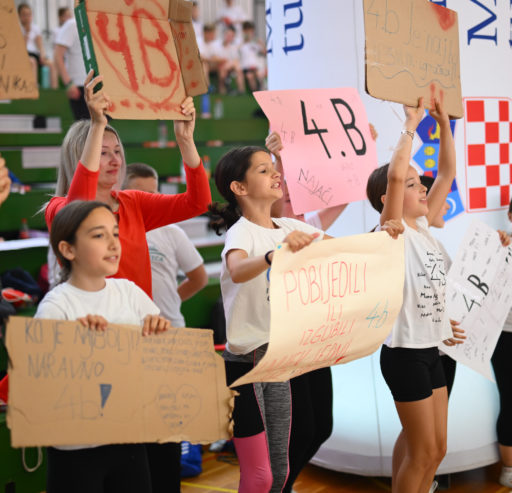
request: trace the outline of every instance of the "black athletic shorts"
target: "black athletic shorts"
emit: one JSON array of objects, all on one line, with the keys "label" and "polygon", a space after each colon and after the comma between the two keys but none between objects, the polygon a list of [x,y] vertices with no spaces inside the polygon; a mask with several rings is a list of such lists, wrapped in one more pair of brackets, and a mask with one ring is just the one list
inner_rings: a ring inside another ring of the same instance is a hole
[{"label": "black athletic shorts", "polygon": [[421,400],[430,397],[433,390],[447,385],[438,349],[437,347],[418,349],[397,347],[393,349],[383,344],[380,358],[381,370],[384,378],[396,402],[409,402]]}]

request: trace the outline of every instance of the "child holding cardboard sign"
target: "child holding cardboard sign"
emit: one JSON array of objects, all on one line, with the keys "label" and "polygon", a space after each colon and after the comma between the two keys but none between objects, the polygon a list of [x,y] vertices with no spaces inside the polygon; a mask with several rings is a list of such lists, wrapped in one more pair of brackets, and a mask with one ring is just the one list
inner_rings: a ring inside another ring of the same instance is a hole
[{"label": "child holding cardboard sign", "polygon": [[[220,159],[215,170],[215,180],[218,190],[228,203],[222,205],[213,203],[210,209],[217,217],[216,230],[227,229],[225,245],[222,254],[221,285],[226,319],[227,343],[224,355],[228,384],[233,382],[250,371],[265,354],[270,335],[269,272],[276,244],[286,242],[293,253],[304,248],[317,239],[325,238],[324,232],[298,220],[284,217],[274,219],[271,215],[272,204],[282,197],[280,174],[275,168],[269,153],[262,148],[249,146],[231,150]],[[240,479],[239,492],[244,493],[281,492],[288,476],[288,451],[291,411],[290,381],[246,384],[234,388],[239,394],[235,399],[234,418],[234,442],[240,465]],[[398,230],[390,226],[389,233],[397,237]]]},{"label": "child holding cardboard sign", "polygon": [[455,175],[456,167],[454,143],[448,116],[439,101],[435,100],[430,114],[439,124],[441,133],[438,175],[430,193],[426,196],[426,187],[421,184],[417,171],[409,163],[414,133],[424,114],[423,102],[421,98],[417,108],[405,106],[405,126],[390,164],[374,170],[368,180],[367,193],[372,206],[379,212],[381,225],[390,219],[400,219],[404,225],[406,263],[403,306],[388,339],[382,347],[381,358],[382,373],[392,393],[403,428],[395,444],[393,455],[393,493],[424,493],[435,490],[433,479],[437,468],[445,454],[447,431],[447,399],[446,382],[437,347],[443,340],[448,346],[463,342],[462,333],[456,324],[451,327],[445,311],[445,268],[443,256],[427,229],[445,202]]},{"label": "child holding cardboard sign", "polygon": [[[116,274],[120,262],[121,248],[117,221],[109,206],[98,201],[75,201],[62,209],[54,218],[50,235],[51,246],[62,267],[65,281],[50,291],[40,303],[35,317],[62,320],[77,320],[90,330],[104,331],[109,323],[142,325],[142,334],[146,335],[167,330],[171,325],[169,321],[159,315],[159,309],[142,289],[126,279],[105,279]],[[71,491],[75,493],[108,492],[120,491],[138,493],[150,491],[151,483],[145,444],[98,445],[48,447],[47,493],[62,493]]]}]

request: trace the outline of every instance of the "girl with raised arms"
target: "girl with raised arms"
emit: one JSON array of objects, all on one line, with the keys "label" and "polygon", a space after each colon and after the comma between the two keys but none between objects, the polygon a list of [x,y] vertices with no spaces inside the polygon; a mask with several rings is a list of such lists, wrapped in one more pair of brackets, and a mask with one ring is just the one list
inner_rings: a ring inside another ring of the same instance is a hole
[{"label": "girl with raised arms", "polygon": [[380,225],[391,219],[401,220],[405,228],[405,276],[403,305],[390,335],[381,348],[381,371],[392,393],[402,426],[402,430],[396,441],[393,453],[392,493],[425,493],[435,490],[434,474],[446,452],[447,430],[447,399],[446,382],[437,346],[443,341],[449,345],[463,342],[463,332],[455,323],[451,326],[445,311],[445,296],[446,272],[443,255],[428,229],[445,202],[456,173],[455,149],[449,118],[439,101],[434,100],[430,113],[440,126],[440,146],[437,178],[428,196],[416,170],[409,164],[414,133],[424,114],[422,98],[416,108],[405,106],[405,125],[390,163],[377,169],[370,175],[367,186],[367,195],[372,205],[380,214]]},{"label": "girl with raised arms", "polygon": [[[222,254],[221,287],[226,318],[227,342],[224,355],[228,385],[250,371],[264,355],[269,339],[270,317],[269,290],[269,271],[277,243],[286,242],[293,253],[325,237],[322,231],[303,222],[288,218],[272,218],[271,213],[272,204],[282,197],[281,175],[274,167],[270,154],[264,149],[257,147],[243,147],[231,150],[221,158],[215,169],[215,184],[228,204],[211,204],[211,212],[217,216],[216,227],[218,232],[223,228],[228,229]],[[282,492],[288,473],[288,452],[291,412],[290,386],[288,382],[244,384],[234,389],[240,393],[235,399],[234,418],[234,443],[240,465],[240,477],[239,492],[246,493]],[[390,224],[385,227],[395,237],[399,231]]]}]

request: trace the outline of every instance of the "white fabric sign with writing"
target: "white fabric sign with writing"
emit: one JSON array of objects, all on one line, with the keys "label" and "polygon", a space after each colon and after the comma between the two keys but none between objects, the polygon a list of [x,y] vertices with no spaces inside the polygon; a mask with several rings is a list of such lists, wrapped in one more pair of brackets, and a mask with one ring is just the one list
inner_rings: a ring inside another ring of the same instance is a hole
[{"label": "white fabric sign with writing", "polygon": [[490,360],[507,316],[512,306],[512,249],[502,247],[497,231],[476,219],[470,226],[458,251],[447,278],[446,300],[448,313],[451,319],[459,321],[466,332],[467,339],[464,343],[453,347],[439,346],[442,350],[456,360],[470,367],[493,381]]}]

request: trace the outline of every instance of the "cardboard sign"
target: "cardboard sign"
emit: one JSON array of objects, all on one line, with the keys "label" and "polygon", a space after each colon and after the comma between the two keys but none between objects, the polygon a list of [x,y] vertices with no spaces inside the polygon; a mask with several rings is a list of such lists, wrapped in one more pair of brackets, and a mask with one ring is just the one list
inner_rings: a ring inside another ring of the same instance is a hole
[{"label": "cardboard sign", "polygon": [[425,107],[431,108],[432,98],[436,97],[444,102],[444,106],[451,118],[461,118],[463,114],[460,75],[458,20],[456,12],[426,0],[363,0],[366,43],[366,89],[369,94],[377,98],[416,106],[419,97],[424,97]]},{"label": "cardboard sign", "polygon": [[280,133],[284,148],[281,153],[288,188],[294,213],[300,214],[341,204],[365,199],[367,178],[377,165],[377,157],[375,144],[371,136],[369,125],[364,107],[356,89],[350,88],[332,89],[288,90],[255,92],[254,95],[269,120],[272,129]]},{"label": "cardboard sign", "polygon": [[214,350],[212,332],[201,329],[174,328],[162,334],[142,338],[140,326],[109,325],[105,332],[90,331],[77,322],[11,317],[7,327],[6,344],[10,359],[8,423],[13,447],[36,446],[183,441],[206,443],[230,436],[228,426],[232,403],[232,393],[226,386],[223,360]]},{"label": "cardboard sign", "polygon": [[14,0],[0,0],[0,99],[36,99],[39,97],[38,84],[31,66],[25,42],[21,30],[18,16]]},{"label": "cardboard sign", "polygon": [[476,219],[470,226],[458,251],[455,260],[448,273],[446,299],[448,313],[451,319],[458,321],[466,332],[467,338],[463,344],[452,347],[440,345],[440,349],[453,358],[494,381],[490,361],[508,313],[512,307],[512,247],[504,248],[501,244],[497,231]]},{"label": "cardboard sign", "polygon": [[295,253],[291,252],[285,243],[275,252],[270,273],[270,294],[271,322],[269,346],[265,355],[255,368],[232,384],[231,387],[258,381],[268,382],[283,381],[316,369],[348,362],[369,355],[379,348],[391,330],[402,304],[404,276],[404,243],[402,235],[394,241],[385,231],[317,242]]},{"label": "cardboard sign", "polygon": [[109,113],[115,119],[189,119],[181,114],[180,105],[186,97],[205,93],[207,88],[191,21],[191,6],[185,0],[154,0],[150,2],[139,0],[128,2],[121,0],[88,0],[85,4],[82,0],[75,10],[86,70],[92,70],[104,76],[104,88],[114,104]]}]

